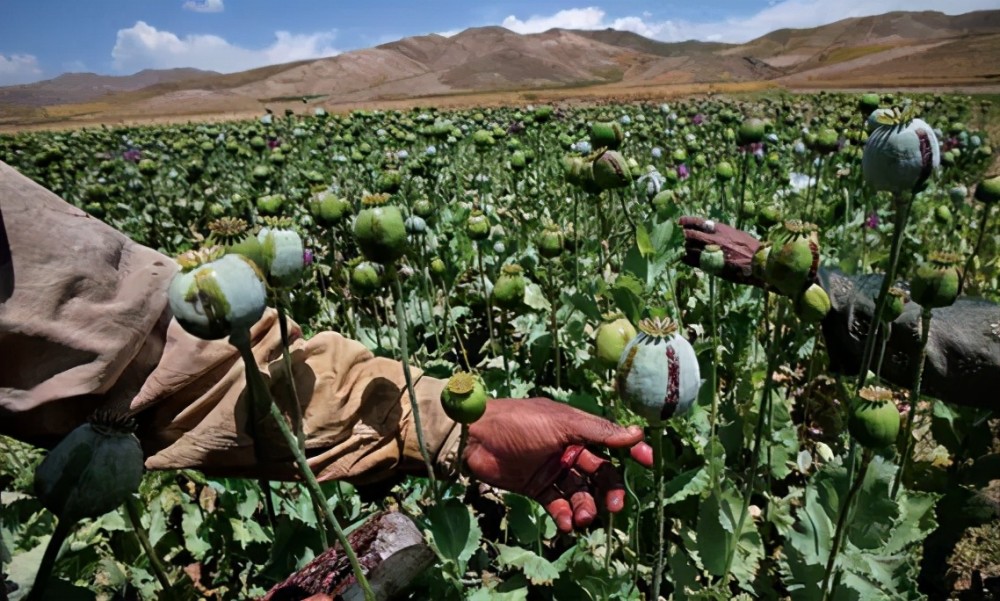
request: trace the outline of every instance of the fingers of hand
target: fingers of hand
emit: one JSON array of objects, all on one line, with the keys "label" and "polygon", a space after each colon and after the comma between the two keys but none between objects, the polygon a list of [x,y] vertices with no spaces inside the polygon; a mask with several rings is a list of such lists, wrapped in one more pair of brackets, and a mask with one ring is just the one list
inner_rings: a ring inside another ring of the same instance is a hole
[{"label": "fingers of hand", "polygon": [[564,477],[560,484],[564,497],[568,498],[573,512],[573,525],[577,527],[585,527],[591,525],[597,514],[596,503],[589,489],[587,480],[576,470],[570,470]]},{"label": "fingers of hand", "polygon": [[653,454],[653,450],[650,445],[643,441],[633,446],[630,450],[630,454],[633,459],[645,467],[649,468],[652,467],[654,459]]},{"label": "fingers of hand", "polygon": [[573,525],[573,511],[568,500],[563,498],[562,494],[555,486],[551,486],[539,496],[538,501],[544,506],[546,510],[551,516],[560,530],[564,532],[568,532],[572,531]]}]

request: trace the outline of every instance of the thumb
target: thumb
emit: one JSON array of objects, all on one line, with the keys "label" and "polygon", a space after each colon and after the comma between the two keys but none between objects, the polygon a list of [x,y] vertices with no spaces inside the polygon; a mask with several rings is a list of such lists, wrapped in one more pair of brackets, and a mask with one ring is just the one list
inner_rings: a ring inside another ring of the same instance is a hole
[{"label": "thumb", "polygon": [[609,448],[621,448],[630,447],[642,441],[644,437],[644,433],[641,427],[637,426],[624,427],[604,419],[588,414],[583,414],[587,417],[574,420],[569,424],[570,434],[583,443],[604,445]]}]

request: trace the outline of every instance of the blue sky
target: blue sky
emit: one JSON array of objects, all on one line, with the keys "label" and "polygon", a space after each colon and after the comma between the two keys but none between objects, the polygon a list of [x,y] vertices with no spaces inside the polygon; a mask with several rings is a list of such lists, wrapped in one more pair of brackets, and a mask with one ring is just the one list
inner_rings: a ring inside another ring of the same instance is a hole
[{"label": "blue sky", "polygon": [[0,0],[0,85],[27,83],[57,76],[63,72],[88,71],[119,76],[148,68],[194,67],[229,72],[295,60],[332,55],[409,36],[430,33],[452,34],[471,26],[502,25],[520,33],[532,33],[554,27],[597,29],[608,27],[631,30],[651,38],[667,41],[694,39],[742,42],[782,27],[810,27],[853,16],[877,14],[894,10],[937,10],[951,14],[1000,7],[1000,0],[671,0],[608,0],[595,4],[582,1],[542,0],[496,2],[485,0],[129,0]]}]

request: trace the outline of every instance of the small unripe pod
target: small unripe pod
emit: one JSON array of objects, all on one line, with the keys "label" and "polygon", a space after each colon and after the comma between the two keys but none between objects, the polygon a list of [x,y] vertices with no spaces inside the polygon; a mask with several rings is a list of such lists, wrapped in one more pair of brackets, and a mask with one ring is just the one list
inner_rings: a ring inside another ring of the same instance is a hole
[{"label": "small unripe pod", "polygon": [[875,450],[883,449],[893,445],[896,441],[900,427],[900,414],[893,400],[891,391],[878,387],[865,387],[856,396],[850,410],[848,422],[848,429],[851,435],[859,444],[868,449]]},{"label": "small unripe pod", "polygon": [[961,278],[955,263],[960,259],[955,255],[948,253],[932,253],[927,261],[918,266],[916,273],[911,282],[911,296],[912,300],[926,309],[950,306],[957,298],[960,291]]},{"label": "small unripe pod", "polygon": [[526,287],[527,283],[522,273],[522,268],[518,265],[513,264],[503,266],[501,275],[497,279],[492,291],[493,298],[497,305],[503,308],[510,309],[515,309],[519,307],[523,304]]},{"label": "small unripe pod", "polygon": [[488,396],[484,386],[479,378],[466,372],[458,372],[449,379],[441,393],[441,401],[443,409],[450,419],[461,424],[470,424],[478,420],[485,413]]},{"label": "small unripe pod", "polygon": [[794,306],[795,311],[800,320],[806,323],[817,323],[823,320],[831,308],[831,302],[829,297],[825,290],[817,284],[813,283],[795,299]]},{"label": "small unripe pod", "polygon": [[616,367],[626,346],[637,334],[635,327],[625,317],[610,321],[606,321],[599,326],[595,335],[595,355],[600,364],[608,369]]}]

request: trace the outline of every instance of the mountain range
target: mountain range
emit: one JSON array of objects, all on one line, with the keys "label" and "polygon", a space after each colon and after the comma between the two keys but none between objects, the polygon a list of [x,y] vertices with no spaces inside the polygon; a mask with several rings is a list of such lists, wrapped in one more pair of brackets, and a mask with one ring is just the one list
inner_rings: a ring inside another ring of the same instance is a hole
[{"label": "mountain range", "polygon": [[658,42],[628,31],[555,29],[533,34],[518,34],[501,27],[470,28],[450,37],[434,34],[417,36],[332,57],[271,66],[226,75],[194,68],[143,71],[126,77],[74,72],[34,84],[0,87],[0,122],[82,117],[225,113],[261,111],[264,107],[305,100],[330,107],[434,97],[518,91],[601,89],[611,94],[624,89],[755,82],[791,88],[927,86],[942,87],[1000,84],[1000,9],[951,16],[936,12],[895,12],[869,17],[853,18],[810,29],[781,29],[743,44],[689,41],[676,43]]}]

